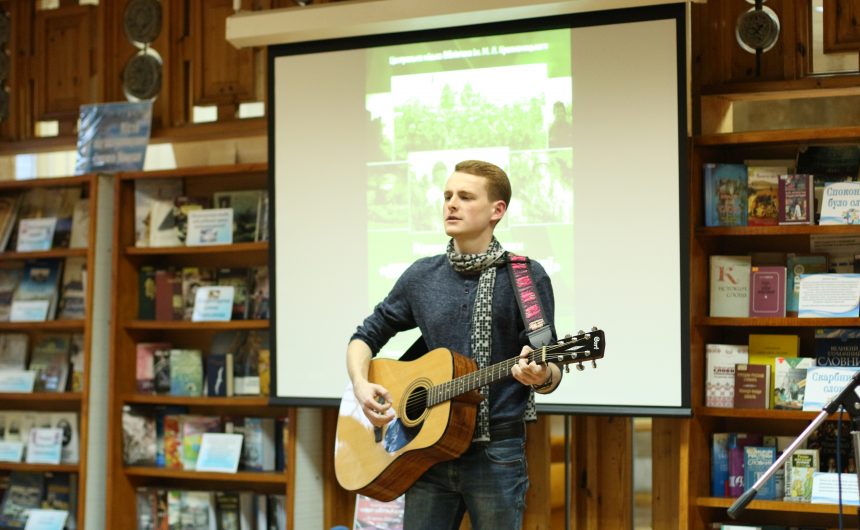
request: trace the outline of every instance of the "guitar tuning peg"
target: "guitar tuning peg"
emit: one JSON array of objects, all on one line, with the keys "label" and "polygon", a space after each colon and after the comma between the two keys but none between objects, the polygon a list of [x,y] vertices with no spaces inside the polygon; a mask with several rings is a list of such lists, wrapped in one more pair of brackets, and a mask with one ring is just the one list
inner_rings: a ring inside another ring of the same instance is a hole
[{"label": "guitar tuning peg", "polygon": [[592,366],[593,368],[597,368],[596,360],[592,360]]},{"label": "guitar tuning peg", "polygon": [[592,326],[591,331],[598,331],[598,328],[596,326]]},{"label": "guitar tuning peg", "polygon": [[569,364],[564,365],[565,373],[569,373],[570,372],[570,368]]},{"label": "guitar tuning peg", "polygon": [[578,332],[578,335],[583,335],[585,332],[584,331],[580,329]]},{"label": "guitar tuning peg", "polygon": [[563,337],[566,339],[568,339],[572,338],[572,335],[571,334],[567,334]]},{"label": "guitar tuning peg", "polygon": [[579,363],[577,363],[577,370],[579,371],[583,371],[585,369],[581,362]]}]

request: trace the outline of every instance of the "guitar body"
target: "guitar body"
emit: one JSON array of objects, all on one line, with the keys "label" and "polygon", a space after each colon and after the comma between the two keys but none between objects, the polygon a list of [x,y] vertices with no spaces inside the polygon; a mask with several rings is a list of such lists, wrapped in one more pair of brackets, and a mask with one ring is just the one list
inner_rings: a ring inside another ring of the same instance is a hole
[{"label": "guitar body", "polygon": [[428,408],[420,406],[416,409],[412,404],[423,403],[421,391],[477,370],[475,361],[444,348],[438,348],[413,361],[400,361],[388,359],[373,359],[370,365],[369,380],[385,387],[390,393],[396,418],[381,429],[376,429],[364,415],[360,406],[355,399],[350,385],[341,402],[338,420],[334,458],[336,476],[341,487],[381,501],[390,501],[400,496],[428,469],[436,463],[457,458],[470,446],[476,422],[477,406],[476,391]]}]

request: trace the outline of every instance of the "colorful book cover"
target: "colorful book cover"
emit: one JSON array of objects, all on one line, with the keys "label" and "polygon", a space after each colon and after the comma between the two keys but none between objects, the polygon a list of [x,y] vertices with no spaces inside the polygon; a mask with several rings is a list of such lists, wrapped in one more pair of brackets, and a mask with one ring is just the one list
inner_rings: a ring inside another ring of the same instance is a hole
[{"label": "colorful book cover", "polygon": [[854,328],[817,328],[814,333],[814,343],[816,366],[852,367],[860,367],[860,329]]},{"label": "colorful book cover", "polygon": [[394,500],[387,502],[379,501],[363,495],[357,495],[356,500],[354,521],[353,528],[358,529],[383,528],[391,530],[404,530],[404,523],[405,496],[401,496]]},{"label": "colorful book cover", "polygon": [[729,256],[711,255],[710,260],[710,317],[749,317],[749,298],[751,259],[749,256]]},{"label": "colorful book cover", "polygon": [[63,275],[57,319],[81,320],[85,318],[86,310],[87,266],[87,261],[85,257],[68,257],[63,268]]},{"label": "colorful book cover", "polygon": [[706,386],[705,405],[711,407],[732,408],[734,399],[735,364],[748,363],[748,345],[706,344]]},{"label": "colorful book cover", "polygon": [[813,224],[812,208],[814,204],[813,185],[813,176],[808,174],[792,174],[790,175],[781,175],[779,182],[779,224],[783,225],[798,224]]},{"label": "colorful book cover", "polygon": [[243,423],[242,430],[244,437],[241,462],[243,469],[259,471],[271,471],[275,469],[275,418],[265,418],[245,417]]},{"label": "colorful book cover", "polygon": [[12,302],[16,290],[23,279],[24,273],[23,263],[18,262],[5,263],[0,269],[0,322],[8,322],[10,319]]},{"label": "colorful book cover", "polygon": [[243,320],[247,318],[248,312],[250,285],[251,281],[250,270],[247,268],[222,268],[217,271],[217,285],[222,286],[232,286],[234,290],[233,305],[232,309],[231,320]]},{"label": "colorful book cover", "polygon": [[807,439],[806,449],[815,449],[819,451],[819,472],[838,472],[841,468],[841,472],[855,474],[856,470],[852,467],[854,459],[851,431],[851,422],[845,421],[841,422],[841,431],[839,427],[840,423],[833,421],[824,421]]},{"label": "colorful book cover", "polygon": [[828,272],[828,260],[827,256],[822,254],[816,255],[805,255],[789,254],[787,258],[786,299],[786,313],[793,316],[797,315],[799,308],[800,277],[805,274],[816,274]]},{"label": "colorful book cover", "polygon": [[171,391],[171,382],[170,349],[155,349],[153,357],[154,385],[156,394],[169,394]]},{"label": "colorful book cover", "polygon": [[[776,460],[776,449],[773,447],[766,447],[748,446],[744,448],[744,490],[748,490],[760,479]],[[758,491],[756,498],[762,500],[776,500],[776,487],[774,477],[770,477]]]},{"label": "colorful book cover", "polygon": [[37,372],[34,390],[38,392],[65,392],[67,383],[69,370],[70,336],[66,335],[45,335],[35,340],[29,366],[29,370]]},{"label": "colorful book cover", "polygon": [[733,497],[739,497],[744,491],[744,448],[748,446],[759,446],[763,445],[763,435],[756,433],[731,433],[728,442],[728,461],[729,471],[728,496]]},{"label": "colorful book cover", "polygon": [[815,472],[820,469],[819,449],[797,449],[789,458],[786,463],[786,471],[787,475],[785,500],[797,502],[807,502],[811,501],[813,476]]},{"label": "colorful book cover", "polygon": [[704,167],[705,207],[705,226],[745,226],[747,222],[747,193],[748,185],[747,166],[740,164],[706,163]]},{"label": "colorful book cover", "polygon": [[261,206],[261,200],[265,190],[242,190],[234,191],[216,192],[213,196],[213,204],[215,208],[233,208],[233,243],[256,241],[257,236],[258,212]]},{"label": "colorful book cover", "polygon": [[31,509],[41,508],[41,504],[44,494],[44,475],[40,473],[33,473],[13,471],[9,476],[7,488],[3,494],[3,498],[0,504],[0,527],[7,529],[23,529],[27,521],[27,512]]},{"label": "colorful book cover", "polygon": [[727,497],[729,490],[728,484],[729,480],[728,445],[733,433],[712,433],[711,456],[711,496],[716,497]]},{"label": "colorful book cover", "polygon": [[35,301],[45,302],[47,306],[47,311],[43,320],[49,320],[53,318],[57,303],[59,284],[63,266],[63,260],[47,260],[33,260],[27,261],[24,268],[23,277],[13,296],[13,303],[20,301],[26,302]]},{"label": "colorful book cover", "polygon": [[748,166],[748,226],[769,226],[778,224],[779,204],[778,200],[779,192],[779,175],[788,173],[788,167],[770,166]]},{"label": "colorful book cover", "polygon": [[177,396],[201,396],[203,381],[202,354],[200,350],[188,349],[171,349],[169,354],[170,372],[170,394]]},{"label": "colorful book cover", "polygon": [[173,200],[183,194],[183,179],[137,179],[135,183],[135,245],[139,247],[148,247],[150,240],[150,227],[152,223],[151,209],[154,201],[161,200]]},{"label": "colorful book cover", "polygon": [[777,357],[774,361],[774,409],[802,410],[805,393],[807,370],[816,365],[815,359],[810,357],[799,357],[791,358]]},{"label": "colorful book cover", "polygon": [[163,437],[164,459],[164,467],[171,469],[183,469],[182,458],[182,445],[181,416],[177,414],[167,414],[163,416]]},{"label": "colorful book cover", "polygon": [[183,470],[195,470],[203,433],[212,433],[221,432],[222,428],[220,418],[211,416],[191,415],[183,415],[181,418],[181,457]]},{"label": "colorful book cover", "polygon": [[134,410],[129,407],[124,407],[122,414],[123,452],[123,461],[126,465],[135,466],[154,466],[156,462],[156,435],[155,418],[148,414]]},{"label": "colorful book cover", "polygon": [[786,267],[768,266],[752,266],[750,272],[750,297],[749,317],[784,317],[786,313]]},{"label": "colorful book cover", "polygon": [[735,381],[734,408],[755,409],[768,409],[770,404],[771,384],[771,365],[738,364],[735,368]]},{"label": "colorful book cover", "polygon": [[161,342],[157,343],[137,343],[135,347],[136,351],[136,389],[138,393],[149,394],[155,393],[155,352],[159,350],[168,350],[172,347],[170,343]]}]

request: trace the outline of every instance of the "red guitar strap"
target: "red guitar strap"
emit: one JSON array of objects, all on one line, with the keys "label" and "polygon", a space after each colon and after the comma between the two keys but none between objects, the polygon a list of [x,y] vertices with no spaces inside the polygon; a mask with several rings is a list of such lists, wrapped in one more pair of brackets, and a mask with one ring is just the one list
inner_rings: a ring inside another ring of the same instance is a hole
[{"label": "red guitar strap", "polygon": [[529,257],[509,253],[507,264],[512,284],[516,293],[516,297],[531,346],[536,349],[544,346],[552,342],[552,331],[544,316],[544,311],[532,275]]}]

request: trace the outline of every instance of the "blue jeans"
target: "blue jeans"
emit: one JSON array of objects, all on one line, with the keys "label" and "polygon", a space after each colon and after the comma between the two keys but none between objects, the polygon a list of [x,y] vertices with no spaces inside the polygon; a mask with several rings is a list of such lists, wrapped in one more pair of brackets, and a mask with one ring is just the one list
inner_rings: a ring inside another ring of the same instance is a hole
[{"label": "blue jeans", "polygon": [[469,513],[471,525],[474,530],[520,530],[525,503],[525,495],[528,485],[524,438],[512,438],[487,444],[474,444],[458,459],[433,465],[406,493],[404,523],[404,530],[458,530],[465,511]]}]

